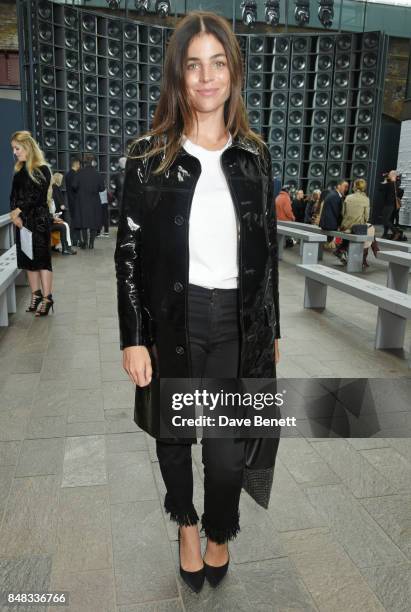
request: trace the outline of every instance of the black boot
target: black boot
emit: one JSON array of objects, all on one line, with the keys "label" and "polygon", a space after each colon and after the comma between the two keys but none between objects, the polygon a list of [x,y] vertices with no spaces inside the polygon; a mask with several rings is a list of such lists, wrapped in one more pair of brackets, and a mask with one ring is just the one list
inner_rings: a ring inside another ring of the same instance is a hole
[{"label": "black boot", "polygon": [[94,238],[90,238],[88,248],[90,249],[94,249]]},{"label": "black boot", "polygon": [[62,251],[61,252],[62,255],[69,255],[71,254],[69,245],[68,244],[66,240],[67,239],[61,238]]}]

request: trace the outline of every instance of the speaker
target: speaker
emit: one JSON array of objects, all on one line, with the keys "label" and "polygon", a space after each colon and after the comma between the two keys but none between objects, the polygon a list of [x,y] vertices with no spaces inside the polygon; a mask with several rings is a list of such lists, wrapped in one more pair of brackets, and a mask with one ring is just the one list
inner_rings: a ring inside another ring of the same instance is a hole
[{"label": "speaker", "polygon": [[249,40],[248,67],[246,81],[246,103],[250,127],[258,133],[262,133],[262,128],[264,121],[263,117],[264,99],[264,79],[265,57],[267,38],[263,35],[250,35]]}]

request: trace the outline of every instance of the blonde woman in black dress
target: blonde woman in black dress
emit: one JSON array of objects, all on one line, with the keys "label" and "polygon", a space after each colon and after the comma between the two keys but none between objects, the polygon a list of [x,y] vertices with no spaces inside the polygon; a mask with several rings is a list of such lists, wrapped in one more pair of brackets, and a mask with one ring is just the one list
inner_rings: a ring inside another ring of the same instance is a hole
[{"label": "blonde woman in black dress", "polygon": [[[54,303],[52,296],[52,272],[50,234],[49,190],[51,179],[51,172],[42,152],[37,143],[28,131],[17,131],[11,137],[11,145],[16,161],[11,193],[10,198],[11,219],[16,228],[16,239],[17,261],[18,268],[26,270],[32,294],[31,301],[26,311],[35,313],[35,316],[47,316]],[[33,259],[29,258],[21,249],[20,231],[23,226],[32,232],[33,252]]]}]

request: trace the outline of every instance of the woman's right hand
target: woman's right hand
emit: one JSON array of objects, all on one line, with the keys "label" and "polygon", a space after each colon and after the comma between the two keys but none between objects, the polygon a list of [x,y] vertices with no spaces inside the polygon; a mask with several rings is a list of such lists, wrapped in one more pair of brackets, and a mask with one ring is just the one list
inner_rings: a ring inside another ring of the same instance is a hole
[{"label": "woman's right hand", "polygon": [[123,367],[127,373],[131,381],[136,385],[140,387],[144,387],[150,384],[152,377],[152,370],[151,359],[148,351],[145,346],[130,346],[123,349]]}]

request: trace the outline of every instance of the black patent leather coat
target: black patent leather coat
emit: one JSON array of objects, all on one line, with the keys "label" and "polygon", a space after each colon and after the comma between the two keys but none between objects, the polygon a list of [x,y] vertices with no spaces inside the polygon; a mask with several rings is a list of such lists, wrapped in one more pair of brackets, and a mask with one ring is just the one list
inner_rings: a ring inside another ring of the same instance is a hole
[{"label": "black patent leather coat", "polygon": [[[191,203],[201,168],[199,160],[181,148],[174,162],[167,172],[156,176],[151,173],[159,164],[160,156],[138,159],[132,157],[145,151],[150,145],[150,138],[142,138],[130,153],[127,163],[122,206],[115,256],[118,290],[118,307],[121,348],[144,344],[150,351],[154,373],[152,383],[146,388],[136,388],[135,419],[136,424],[154,437],[158,437],[159,399],[158,378],[186,378],[191,376],[190,352],[187,325],[187,290],[189,279],[189,223]],[[280,336],[278,288],[278,264],[275,208],[273,204],[271,161],[267,148],[263,156],[252,142],[236,137],[222,155],[221,161],[236,211],[239,231],[238,235],[241,342],[240,377],[267,378],[275,377],[274,338]]]}]

